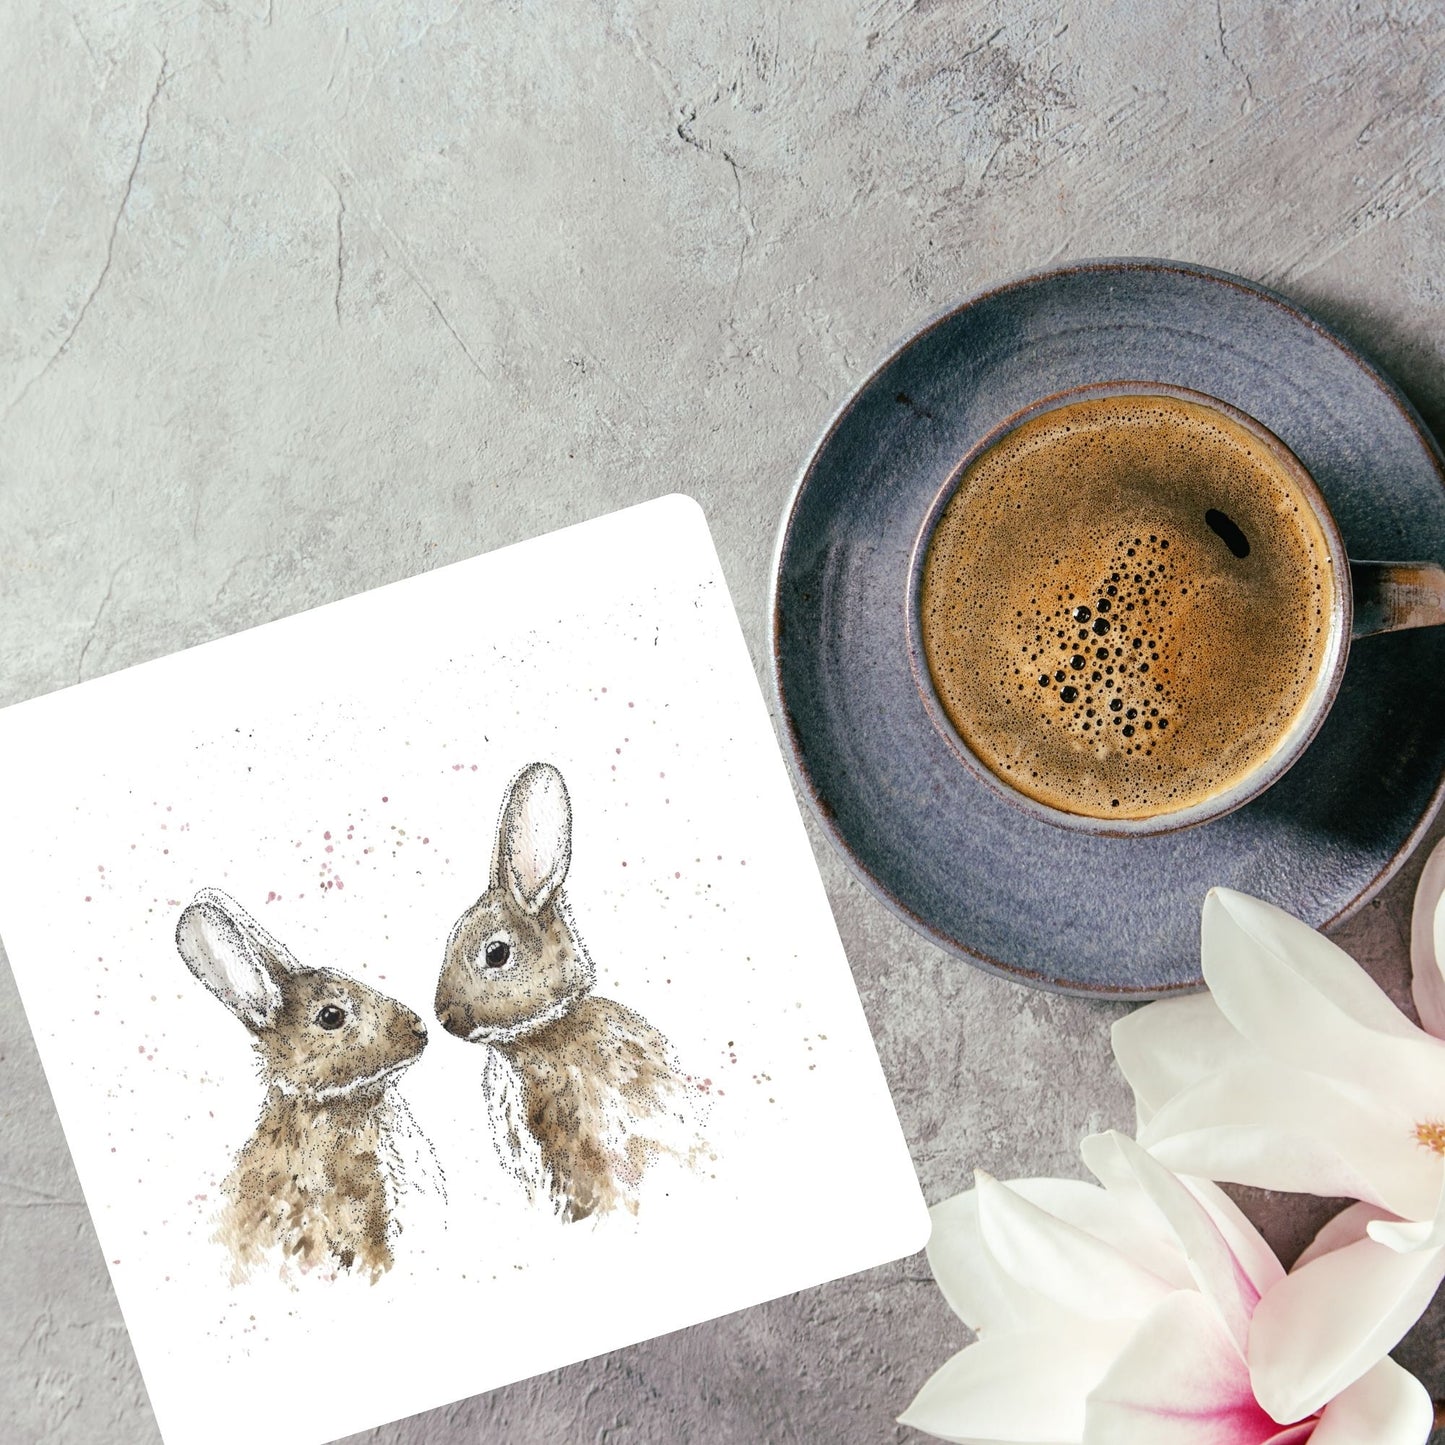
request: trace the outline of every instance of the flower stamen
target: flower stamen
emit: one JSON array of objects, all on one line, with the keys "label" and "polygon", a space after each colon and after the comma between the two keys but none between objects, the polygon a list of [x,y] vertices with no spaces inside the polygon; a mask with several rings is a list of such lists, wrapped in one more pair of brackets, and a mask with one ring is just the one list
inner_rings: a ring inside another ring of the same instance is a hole
[{"label": "flower stamen", "polygon": [[1414,1131],[1417,1142],[1438,1155],[1445,1156],[1445,1122],[1438,1120],[1431,1120],[1417,1123]]}]

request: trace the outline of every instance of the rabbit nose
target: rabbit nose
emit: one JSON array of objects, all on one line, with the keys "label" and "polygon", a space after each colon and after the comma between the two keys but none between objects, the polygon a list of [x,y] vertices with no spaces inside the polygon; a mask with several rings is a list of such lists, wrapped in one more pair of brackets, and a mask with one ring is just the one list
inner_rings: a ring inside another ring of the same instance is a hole
[{"label": "rabbit nose", "polygon": [[420,1017],[414,1016],[411,1028],[414,1035],[423,1040],[427,1037],[427,1029],[425,1024]]}]

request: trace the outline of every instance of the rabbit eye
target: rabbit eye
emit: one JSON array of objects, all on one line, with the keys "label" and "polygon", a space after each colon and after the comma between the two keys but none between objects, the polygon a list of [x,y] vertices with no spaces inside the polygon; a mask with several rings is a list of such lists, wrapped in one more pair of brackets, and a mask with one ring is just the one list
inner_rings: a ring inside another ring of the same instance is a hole
[{"label": "rabbit eye", "polygon": [[325,1005],[318,1011],[315,1021],[321,1028],[331,1031],[340,1028],[347,1018],[344,1010],[334,1005]]},{"label": "rabbit eye", "polygon": [[485,951],[485,960],[488,967],[502,967],[507,963],[511,953],[510,946],[503,940],[494,940],[487,945]]}]

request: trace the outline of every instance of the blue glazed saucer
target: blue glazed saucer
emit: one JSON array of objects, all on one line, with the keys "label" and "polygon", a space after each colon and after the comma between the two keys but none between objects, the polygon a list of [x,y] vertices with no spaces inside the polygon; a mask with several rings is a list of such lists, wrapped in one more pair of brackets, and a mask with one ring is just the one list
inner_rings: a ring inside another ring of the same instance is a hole
[{"label": "blue glazed saucer", "polygon": [[1164,382],[1212,395],[1255,417],[1284,441],[1316,479],[1341,529],[1350,557],[1445,562],[1445,458],[1404,396],[1345,342],[1285,299],[1235,276],[1182,263],[1135,258],[1084,262],[1019,279],[979,295],[929,323],[888,358],[835,415],[804,469],[781,525],[772,597],[774,677],[783,741],[799,783],[835,844],[868,887],[928,939],[982,967],[1036,987],[1097,997],[1139,999],[1199,988],[1199,910],[1208,887],[1222,884],[1269,900],[1319,928],[1341,921],[1384,885],[1428,826],[1445,790],[1445,626],[1373,637],[1354,646],[1338,701],[1304,756],[1275,786],[1240,810],[1188,830],[1149,837],[1097,837],[1065,830],[1024,813],[971,775],[931,723],[910,671],[906,602],[911,554],[928,514],[962,458],[1006,418],[1048,395],[1121,378]]}]

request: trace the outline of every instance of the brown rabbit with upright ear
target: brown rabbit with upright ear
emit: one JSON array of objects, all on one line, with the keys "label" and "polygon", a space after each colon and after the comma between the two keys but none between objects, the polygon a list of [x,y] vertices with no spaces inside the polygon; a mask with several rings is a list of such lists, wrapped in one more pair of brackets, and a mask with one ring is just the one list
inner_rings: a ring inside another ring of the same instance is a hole
[{"label": "brown rabbit with upright ear", "polygon": [[573,928],[561,890],[570,863],[572,816],[566,784],[557,768],[539,761],[521,771],[504,797],[486,893],[459,919],[450,936],[435,998],[436,1015],[450,1034],[487,1046],[482,1080],[496,1145],[505,1167],[522,1181],[532,1198],[543,1197],[568,1221],[607,1212],[621,1202],[636,1213],[636,1189],[649,1162],[662,1152],[690,1160],[704,1147],[691,1130],[695,1092],[674,1067],[665,1038],[634,1011],[591,993],[596,972]]},{"label": "brown rabbit with upright ear", "polygon": [[333,969],[302,967],[286,948],[223,892],[205,888],[182,912],[175,935],[178,949],[193,973],[248,1029],[268,1088],[260,1119],[221,1189],[225,1201],[216,1238],[232,1250],[237,1281],[273,1250],[303,1269],[324,1266],[378,1278],[392,1266],[398,1192],[407,1181],[406,1160],[440,1189],[434,1155],[393,1086],[398,1074],[418,1058],[427,1042],[423,1020],[397,1001]]}]

